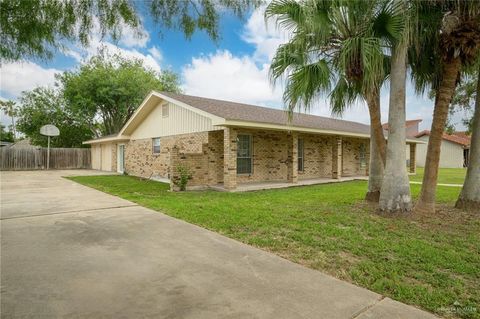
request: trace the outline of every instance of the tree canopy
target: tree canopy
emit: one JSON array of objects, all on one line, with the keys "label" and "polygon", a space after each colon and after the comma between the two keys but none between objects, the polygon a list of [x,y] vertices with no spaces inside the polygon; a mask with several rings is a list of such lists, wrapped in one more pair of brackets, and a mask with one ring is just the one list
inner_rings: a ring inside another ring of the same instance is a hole
[{"label": "tree canopy", "polygon": [[180,92],[178,75],[170,71],[165,71],[158,73],[145,66],[141,60],[127,59],[119,55],[109,56],[103,53],[93,57],[86,63],[75,70],[56,75],[57,80],[55,89],[51,88],[37,87],[31,91],[23,92],[20,98],[19,104],[15,111],[17,118],[17,130],[32,140],[32,144],[44,146],[47,141],[45,137],[39,134],[40,127],[46,124],[56,125],[60,130],[60,136],[52,139],[52,145],[58,147],[82,147],[83,141],[102,135],[117,133],[148,93],[153,90],[176,92]]},{"label": "tree canopy", "polygon": [[85,64],[73,71],[68,71],[56,77],[62,88],[63,95],[72,112],[78,117],[82,117],[92,127],[99,121],[99,130],[102,135],[117,133],[136,109],[148,93],[153,90],[161,91],[180,92],[179,80],[178,75],[170,71],[164,71],[159,74],[153,70],[145,66],[141,60],[124,58],[120,55],[109,56],[102,53],[92,58]]},{"label": "tree canopy", "polygon": [[84,46],[88,46],[90,35],[99,32],[102,37],[109,36],[115,41],[120,38],[124,27],[129,27],[138,31],[142,21],[139,16],[144,14],[152,19],[160,29],[165,28],[181,30],[188,39],[197,30],[205,31],[213,40],[219,39],[219,17],[222,12],[230,11],[240,17],[253,5],[257,5],[260,0],[204,0],[200,1],[156,0],[145,1],[125,0],[27,0],[0,0],[0,61],[15,61],[30,58],[51,59],[55,51],[60,50],[68,43],[77,42]]},{"label": "tree canopy", "polygon": [[82,142],[93,137],[94,133],[87,123],[83,122],[82,118],[78,118],[69,108],[59,91],[49,88],[38,87],[33,90],[28,92],[24,92],[20,100],[20,105],[18,112],[17,129],[28,137],[33,145],[47,146],[47,137],[40,134],[40,127],[46,124],[52,124],[58,127],[60,131],[60,135],[51,139],[51,146],[56,147],[82,147]]},{"label": "tree canopy", "polygon": [[14,142],[14,138],[13,133],[12,131],[8,131],[6,130],[4,125],[0,124],[0,141],[5,142]]}]

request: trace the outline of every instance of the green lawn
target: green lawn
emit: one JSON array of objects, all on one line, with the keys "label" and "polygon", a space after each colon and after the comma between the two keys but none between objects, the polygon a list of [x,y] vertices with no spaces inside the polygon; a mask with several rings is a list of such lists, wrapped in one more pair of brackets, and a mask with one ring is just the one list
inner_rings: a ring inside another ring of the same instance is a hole
[{"label": "green lawn", "polygon": [[[463,184],[466,174],[466,168],[439,168],[439,174],[437,183],[450,184]],[[416,175],[411,175],[410,178],[411,181],[415,181],[422,182],[424,172],[424,168],[418,166]]]},{"label": "green lawn", "polygon": [[[460,188],[438,187],[438,199],[443,205],[439,213],[433,216],[385,217],[372,213],[372,208],[362,201],[366,188],[366,182],[362,181],[242,193],[226,193],[211,191],[175,193],[169,192],[167,184],[126,176],[84,176],[70,178],[78,182],[209,229],[246,243],[274,253],[308,267],[326,272],[338,278],[349,281],[400,301],[418,306],[446,317],[480,318],[480,219],[476,216],[445,207],[451,206],[458,195]],[[421,185],[412,185],[412,194],[417,195]],[[463,307],[451,312],[454,302],[458,302]]]}]

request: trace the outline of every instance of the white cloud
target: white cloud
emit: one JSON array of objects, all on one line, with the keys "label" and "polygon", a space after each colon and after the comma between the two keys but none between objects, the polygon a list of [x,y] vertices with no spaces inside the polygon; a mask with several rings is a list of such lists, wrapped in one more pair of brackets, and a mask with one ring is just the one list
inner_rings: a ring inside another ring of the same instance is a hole
[{"label": "white cloud", "polygon": [[264,17],[265,7],[260,7],[254,11],[248,20],[244,28],[242,35],[242,39],[246,42],[254,45],[256,49],[253,58],[258,61],[270,61],[273,57],[279,45],[287,42],[290,35],[289,32],[281,30],[276,26],[274,20],[270,19],[266,21]]},{"label": "white cloud", "polygon": [[144,28],[142,24],[139,29],[136,30],[128,26],[122,26],[122,33],[121,37],[119,41],[120,44],[126,47],[132,47],[145,48],[150,39],[149,34]]},{"label": "white cloud", "polygon": [[32,62],[17,62],[15,63],[3,63],[0,67],[0,72],[1,76],[0,83],[0,90],[4,96],[15,98],[19,96],[22,91],[30,90],[38,86],[53,86],[55,80],[54,75],[62,71],[54,68],[44,68],[41,66]]},{"label": "white cloud", "polygon": [[[70,47],[63,53],[67,56],[71,57],[79,63],[83,63],[99,52],[100,48],[110,54],[119,54],[127,58],[134,58],[143,61],[145,65],[158,72],[161,70],[162,55],[160,50],[154,46],[147,49],[147,44],[150,40],[150,36],[146,29],[142,26],[137,31],[126,25],[122,25],[122,35],[119,40],[118,45],[100,37],[100,28],[96,19],[94,22],[95,27],[89,40],[89,46],[85,48],[79,47]],[[146,49],[148,53],[142,53],[139,49]]]},{"label": "white cloud", "polygon": [[98,53],[101,49],[110,54],[119,54],[126,58],[143,60],[144,65],[151,68],[157,72],[161,71],[162,56],[160,51],[157,47],[153,47],[148,50],[149,53],[145,54],[135,49],[128,49],[120,47],[108,41],[103,41],[99,38],[92,38],[89,46],[84,49],[68,49],[64,54],[73,58],[79,63],[83,63]]},{"label": "white cloud", "polygon": [[214,54],[192,59],[192,63],[184,67],[182,73],[184,80],[184,88],[186,93],[194,95],[199,95],[209,97],[263,105],[267,104],[280,106],[281,102],[281,94],[279,90],[274,90],[270,85],[268,81],[268,65],[257,66],[250,56],[237,57],[232,55],[229,51],[218,51]]},{"label": "white cloud", "polygon": [[163,56],[162,55],[161,51],[155,46],[152,46],[148,51],[157,61],[161,61]]}]

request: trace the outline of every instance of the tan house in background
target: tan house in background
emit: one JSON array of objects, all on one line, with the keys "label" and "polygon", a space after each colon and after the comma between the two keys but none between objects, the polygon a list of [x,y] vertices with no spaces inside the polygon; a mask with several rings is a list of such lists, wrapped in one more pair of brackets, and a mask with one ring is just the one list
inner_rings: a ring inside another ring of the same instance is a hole
[{"label": "tan house in background", "polygon": [[[229,190],[253,189],[248,187],[261,184],[273,187],[279,185],[311,184],[344,179],[365,178],[368,174],[370,129],[368,125],[354,122],[296,113],[289,123],[285,111],[238,103],[172,93],[152,92],[144,101],[118,134],[84,142],[91,145],[92,155],[92,168],[107,171],[122,172],[141,177],[169,181],[176,177],[179,166],[188,167],[193,176],[188,184],[190,188],[209,188]],[[407,140],[412,145],[411,158],[415,158],[416,140]],[[415,159],[410,170],[415,171]]]},{"label": "tan house in background", "polygon": [[[442,140],[439,167],[444,168],[462,168],[468,166],[470,142],[470,136],[463,132],[455,132],[451,134],[443,133]],[[416,166],[421,167],[425,166],[426,157],[430,131],[426,130],[419,132],[419,125],[422,119],[406,120],[406,135],[408,139],[415,139],[419,141],[416,152]],[[384,130],[388,131],[388,125],[387,123],[383,125]],[[409,153],[409,146],[407,146],[407,154]],[[407,164],[409,161],[409,157],[407,156]]]},{"label": "tan house in background", "polygon": [[[442,140],[440,158],[439,167],[444,168],[459,168],[468,167],[470,143],[470,136],[465,134],[465,132],[455,132],[451,134],[443,133]],[[421,141],[425,142],[425,144],[419,144],[417,150],[417,165],[421,167],[425,167],[427,149],[430,132],[431,131],[425,130],[416,134],[415,138]]]}]

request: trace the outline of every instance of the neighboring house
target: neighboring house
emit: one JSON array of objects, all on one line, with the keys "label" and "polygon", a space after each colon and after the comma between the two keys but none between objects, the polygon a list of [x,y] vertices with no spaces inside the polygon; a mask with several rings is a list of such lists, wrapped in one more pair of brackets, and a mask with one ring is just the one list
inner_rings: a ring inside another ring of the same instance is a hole
[{"label": "neighboring house", "polygon": [[[441,147],[439,167],[444,168],[462,168],[468,166],[470,142],[470,136],[466,135],[465,132],[456,132],[451,134],[444,133],[442,137],[443,138]],[[430,132],[431,131],[425,130],[414,135],[419,140],[423,141],[427,144],[419,144],[417,151],[418,154],[417,159],[417,165],[423,167],[425,166],[427,149]]]},{"label": "neighboring house", "polygon": [[[300,180],[325,179],[338,179],[344,176],[368,176],[370,129],[368,125],[324,117],[295,113],[290,123],[285,111],[232,102],[178,94],[151,92],[118,134],[87,141],[91,145],[92,157],[92,168],[109,171],[122,172],[141,177],[170,180],[178,175],[178,166],[188,167],[192,174],[189,187],[213,187],[234,190],[239,184],[261,182],[273,182],[296,183]],[[416,146],[416,140],[407,140]],[[415,157],[415,146],[411,156]],[[411,170],[415,170],[414,161]]]},{"label": "neighboring house", "polygon": [[[441,148],[439,168],[458,168],[467,167],[468,165],[470,142],[470,136],[462,132],[455,132],[451,134],[444,133]],[[423,119],[406,120],[406,135],[408,139],[415,139],[424,143],[419,143],[417,147],[416,166],[423,167],[425,166],[426,156],[430,132],[431,131],[426,130],[419,132],[419,124]],[[384,130],[388,131],[388,124],[382,124]],[[408,148],[407,150],[407,164],[409,161]]]},{"label": "neighboring house", "polygon": [[[408,120],[405,122],[406,128],[406,137],[409,138],[414,138],[417,133],[418,135],[419,129],[419,123],[422,122],[422,119],[415,119],[413,120]],[[382,124],[383,129],[387,132],[389,128],[388,123],[384,123],[386,124]]]},{"label": "neighboring house", "polygon": [[25,138],[17,141],[8,146],[9,148],[20,149],[36,149],[40,148],[40,146],[36,146],[31,144],[31,142],[29,138]]}]

